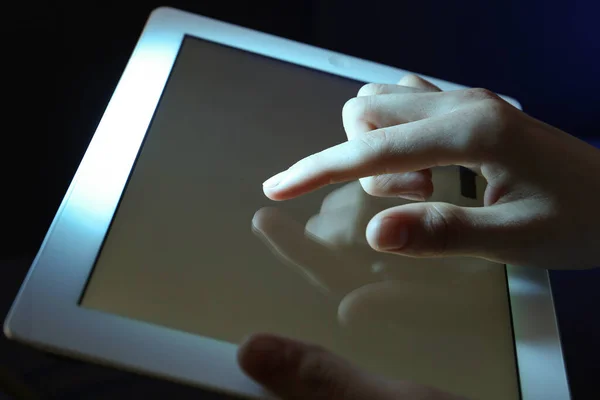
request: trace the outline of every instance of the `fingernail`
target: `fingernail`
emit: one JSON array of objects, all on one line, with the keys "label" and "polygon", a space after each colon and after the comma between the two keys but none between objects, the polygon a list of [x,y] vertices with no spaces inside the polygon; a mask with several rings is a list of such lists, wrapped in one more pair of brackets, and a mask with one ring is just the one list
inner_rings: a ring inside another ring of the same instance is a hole
[{"label": "fingernail", "polygon": [[371,240],[369,241],[374,244],[378,250],[389,251],[396,250],[400,250],[406,246],[409,236],[408,227],[396,218],[384,218],[381,220],[368,226],[367,235]]},{"label": "fingernail", "polygon": [[425,199],[423,195],[419,194],[401,194],[400,197],[410,200],[417,201],[424,201]]},{"label": "fingernail", "polygon": [[241,364],[244,370],[251,376],[262,381],[280,369],[284,366],[285,356],[285,343],[274,337],[254,337],[245,342],[241,347]]},{"label": "fingernail", "polygon": [[268,179],[263,183],[263,187],[266,188],[272,188],[277,186],[282,180],[287,172],[286,170],[275,175]]}]

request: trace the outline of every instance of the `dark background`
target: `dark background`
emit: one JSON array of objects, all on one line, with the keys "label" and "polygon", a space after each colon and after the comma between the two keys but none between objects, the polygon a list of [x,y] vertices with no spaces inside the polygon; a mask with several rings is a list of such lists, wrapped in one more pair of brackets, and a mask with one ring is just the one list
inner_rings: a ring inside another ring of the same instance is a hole
[{"label": "dark background", "polygon": [[[595,1],[460,1],[433,1],[277,0],[229,1],[199,0],[166,2],[138,1],[136,6],[125,2],[89,1],[70,4],[40,1],[3,4],[1,30],[2,36],[1,63],[3,83],[1,162],[2,170],[2,234],[0,244],[0,318],[4,316],[36,252],[90,140],[152,8],[167,5],[299,41],[467,85],[484,87],[518,98],[528,113],[583,139],[600,144],[600,131],[597,125],[600,85],[600,27],[596,21],[600,5]],[[195,390],[90,365],[58,359],[1,339],[0,344],[0,368],[7,369],[49,398],[120,398],[128,395],[158,397],[169,394],[183,399],[208,396]],[[574,399],[588,399],[598,392],[594,381],[600,354],[600,312],[600,269],[588,271],[552,272],[552,282]]]}]

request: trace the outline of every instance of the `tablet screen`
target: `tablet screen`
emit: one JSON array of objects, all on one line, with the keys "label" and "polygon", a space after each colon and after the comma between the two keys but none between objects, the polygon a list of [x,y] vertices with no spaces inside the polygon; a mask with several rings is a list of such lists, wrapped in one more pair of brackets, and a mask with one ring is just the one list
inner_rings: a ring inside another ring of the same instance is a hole
[{"label": "tablet screen", "polygon": [[[368,247],[364,237],[366,224],[374,214],[403,201],[368,197],[357,182],[334,185],[290,201],[274,204],[263,195],[261,182],[303,157],[345,140],[341,118],[342,105],[356,94],[362,83],[191,37],[185,38],[80,303],[85,307],[233,343],[255,331],[270,331],[318,343],[377,374],[428,384],[473,398],[518,399],[519,391],[505,267],[485,261],[462,258],[421,260],[376,253]],[[462,195],[459,171],[451,169],[434,170],[435,198],[471,206],[476,200]]]}]

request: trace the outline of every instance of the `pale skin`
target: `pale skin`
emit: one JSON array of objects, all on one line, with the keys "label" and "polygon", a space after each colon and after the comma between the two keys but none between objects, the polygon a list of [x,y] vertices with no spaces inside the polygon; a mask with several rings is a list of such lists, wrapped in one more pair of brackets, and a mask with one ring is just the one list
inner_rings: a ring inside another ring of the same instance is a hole
[{"label": "pale skin", "polygon": [[[445,92],[417,76],[407,75],[396,85],[366,85],[344,107],[342,114],[348,141],[304,158],[266,181],[263,186],[266,196],[277,201],[291,199],[333,183],[359,180],[365,192],[373,196],[395,196],[420,201],[390,208],[379,213],[369,222],[365,233],[369,246],[378,251],[413,257],[466,256],[479,257],[498,262],[552,269],[584,269],[600,265],[600,240],[597,227],[600,221],[600,151],[572,136],[525,114],[487,90],[475,89]],[[318,346],[266,333],[250,336],[239,349],[238,360],[241,367],[248,375],[278,397],[284,399],[366,399],[457,400],[456,395],[404,381],[390,381],[366,372]],[[430,167],[460,165],[471,169],[486,178],[487,186],[483,207],[464,208],[449,204],[426,201],[433,191]]]}]

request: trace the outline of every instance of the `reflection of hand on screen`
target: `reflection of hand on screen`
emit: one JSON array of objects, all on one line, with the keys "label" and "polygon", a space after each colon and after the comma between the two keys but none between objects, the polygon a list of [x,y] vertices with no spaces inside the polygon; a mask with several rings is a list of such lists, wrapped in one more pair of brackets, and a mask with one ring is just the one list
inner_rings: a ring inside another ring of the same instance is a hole
[{"label": "reflection of hand on screen", "polygon": [[[352,182],[334,191],[324,199],[319,213],[311,218],[304,226],[290,218],[277,208],[263,208],[256,213],[253,220],[253,229],[278,256],[326,293],[339,301],[338,320],[342,325],[349,326],[376,324],[395,325],[419,324],[421,328],[431,322],[427,309],[435,310],[435,314],[447,320],[448,325],[456,325],[461,316],[468,319],[473,317],[473,291],[485,290],[486,279],[477,279],[490,266],[480,261],[469,259],[417,259],[376,252],[369,247],[365,239],[365,228],[371,217],[398,199],[390,200],[375,199],[365,194],[358,182]],[[476,308],[485,312],[485,301]],[[439,326],[441,319],[437,317],[434,325]]]}]

